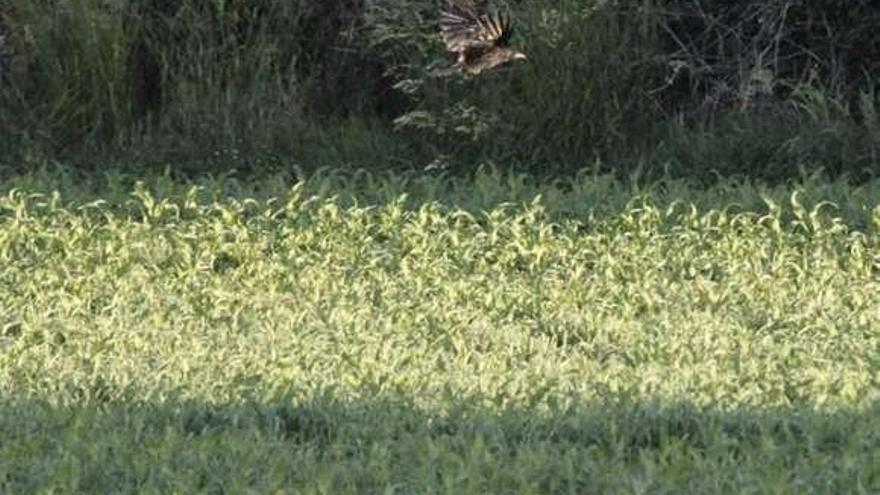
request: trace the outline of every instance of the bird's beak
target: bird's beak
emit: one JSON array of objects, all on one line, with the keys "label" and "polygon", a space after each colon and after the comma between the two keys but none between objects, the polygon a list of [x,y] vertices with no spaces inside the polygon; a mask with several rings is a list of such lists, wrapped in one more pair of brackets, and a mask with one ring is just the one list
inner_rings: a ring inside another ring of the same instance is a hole
[{"label": "bird's beak", "polygon": [[514,60],[527,60],[527,56],[523,53],[517,52],[513,57]]}]

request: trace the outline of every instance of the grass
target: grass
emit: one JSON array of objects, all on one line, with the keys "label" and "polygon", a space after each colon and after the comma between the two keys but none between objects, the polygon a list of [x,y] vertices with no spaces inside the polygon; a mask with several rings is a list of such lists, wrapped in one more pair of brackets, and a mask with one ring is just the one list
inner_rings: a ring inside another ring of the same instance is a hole
[{"label": "grass", "polygon": [[[269,1],[148,0],[133,3],[121,0],[0,0],[0,32],[7,32],[2,65],[9,65],[0,82],[0,166],[55,159],[84,167],[119,160],[129,163],[170,163],[181,173],[218,173],[219,162],[265,174],[279,161],[307,166],[374,170],[431,168],[466,174],[474,163],[493,162],[543,176],[569,175],[596,162],[608,164],[607,171],[714,180],[713,173],[781,182],[821,167],[831,176],[877,175],[880,144],[877,85],[871,63],[871,16],[839,20],[832,5],[827,17],[800,6],[786,25],[787,2],[774,2],[761,17],[716,17],[724,9],[680,15],[692,2],[642,1],[524,0],[510,3],[517,27],[513,45],[529,54],[529,61],[478,77],[429,78],[425,69],[450,62],[437,31],[437,0]],[[836,18],[820,29],[797,18]],[[703,40],[705,46],[681,47],[684,34]],[[863,52],[860,65],[846,51]]]},{"label": "grass", "polygon": [[[693,88],[672,86],[682,59],[661,42],[674,28],[656,2],[515,2],[517,46],[528,52],[531,62],[477,78],[425,79],[425,68],[443,60],[435,1],[371,0],[367,2],[147,2],[133,10],[123,2],[0,0],[13,55],[0,95],[0,353],[0,493],[621,493],[880,493],[880,332],[880,183],[877,178],[877,98],[874,82],[796,81],[771,71],[764,82],[793,90],[790,96],[735,108],[713,94],[729,81],[691,74]],[[741,77],[764,70],[763,48],[742,53]],[[732,96],[751,102],[752,79]],[[473,163],[503,163],[506,171],[470,168]],[[734,177],[767,180],[766,187]],[[168,162],[168,171],[144,171]]]},{"label": "grass", "polygon": [[880,381],[880,181],[853,184],[812,180],[766,188],[729,180],[707,190],[671,180],[644,186],[585,173],[565,182],[542,183],[525,176],[484,169],[465,177],[323,172],[297,179],[281,175],[251,181],[229,176],[180,181],[159,173],[141,181],[118,173],[85,175],[62,168],[6,178],[0,209],[0,492],[22,493],[876,493],[880,488],[877,386]]}]

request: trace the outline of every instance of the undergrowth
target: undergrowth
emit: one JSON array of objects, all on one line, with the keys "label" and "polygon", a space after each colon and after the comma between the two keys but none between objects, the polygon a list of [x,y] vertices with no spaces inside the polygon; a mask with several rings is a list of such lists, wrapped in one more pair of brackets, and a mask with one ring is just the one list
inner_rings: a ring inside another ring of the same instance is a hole
[{"label": "undergrowth", "polygon": [[807,5],[789,0],[744,4],[668,0],[603,2],[523,0],[509,2],[515,21],[514,45],[529,55],[529,62],[477,77],[429,78],[427,69],[450,62],[437,33],[439,0],[248,1],[0,0],[0,163],[12,165],[55,159],[85,167],[121,160],[142,166],[171,162],[180,173],[219,173],[230,168],[272,171],[281,163],[297,162],[303,168],[437,169],[466,174],[481,162],[555,178],[601,162],[603,171],[625,176],[637,170],[658,177],[673,175],[711,182],[716,174],[782,181],[822,168],[827,175],[864,179],[876,174],[878,142],[876,72],[880,51],[873,29],[880,11],[869,2],[828,0]]}]

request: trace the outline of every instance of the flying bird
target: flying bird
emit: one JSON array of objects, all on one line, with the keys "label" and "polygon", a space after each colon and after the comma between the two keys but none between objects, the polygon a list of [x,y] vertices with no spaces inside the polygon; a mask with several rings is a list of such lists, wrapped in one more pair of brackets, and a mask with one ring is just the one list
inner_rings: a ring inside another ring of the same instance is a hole
[{"label": "flying bird", "polygon": [[500,66],[514,60],[525,60],[527,55],[507,47],[512,34],[511,18],[509,13],[496,11],[491,13],[478,10],[473,0],[446,0],[446,5],[441,10],[440,29],[441,35],[448,51],[454,53],[458,59],[452,66],[435,70],[431,73],[435,76],[446,76],[459,72],[476,75]]}]

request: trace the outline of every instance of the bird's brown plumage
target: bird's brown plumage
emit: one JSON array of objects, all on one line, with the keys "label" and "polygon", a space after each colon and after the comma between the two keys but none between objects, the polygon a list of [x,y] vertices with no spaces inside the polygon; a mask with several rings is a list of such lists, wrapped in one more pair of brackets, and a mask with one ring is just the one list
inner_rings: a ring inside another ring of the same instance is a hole
[{"label": "bird's brown plumage", "polygon": [[457,62],[450,67],[434,71],[434,75],[443,76],[458,72],[477,74],[494,68],[513,60],[527,58],[524,54],[507,47],[512,34],[511,16],[506,12],[485,13],[478,10],[473,0],[446,0],[446,6],[441,10],[440,31],[448,51],[457,55]]}]

